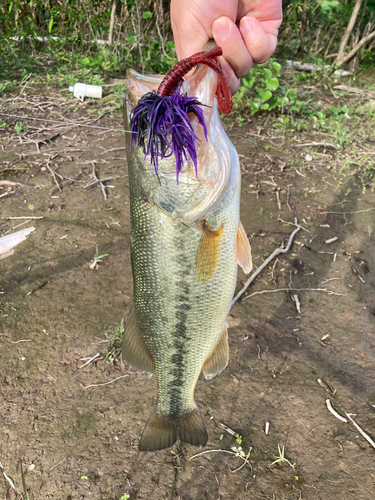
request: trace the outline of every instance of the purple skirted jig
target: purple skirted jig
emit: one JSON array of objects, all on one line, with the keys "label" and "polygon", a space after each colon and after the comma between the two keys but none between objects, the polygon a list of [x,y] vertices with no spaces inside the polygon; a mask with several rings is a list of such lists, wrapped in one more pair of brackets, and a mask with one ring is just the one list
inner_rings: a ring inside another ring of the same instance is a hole
[{"label": "purple skirted jig", "polygon": [[181,94],[182,78],[194,67],[201,63],[207,64],[219,74],[218,95],[220,109],[225,113],[229,113],[232,106],[232,100],[228,84],[219,64],[217,58],[223,52],[219,46],[208,52],[201,52],[181,61],[172,68],[164,78],[157,91],[148,92],[140,98],[132,113],[131,120],[131,148],[133,140],[137,148],[141,147],[146,157],[150,155],[150,161],[154,166],[156,174],[158,170],[158,158],[167,158],[175,154],[177,181],[184,161],[188,161],[189,155],[192,160],[197,174],[197,153],[195,147],[200,141],[194,131],[187,113],[194,113],[203,127],[206,140],[208,140],[201,103],[196,98]]}]

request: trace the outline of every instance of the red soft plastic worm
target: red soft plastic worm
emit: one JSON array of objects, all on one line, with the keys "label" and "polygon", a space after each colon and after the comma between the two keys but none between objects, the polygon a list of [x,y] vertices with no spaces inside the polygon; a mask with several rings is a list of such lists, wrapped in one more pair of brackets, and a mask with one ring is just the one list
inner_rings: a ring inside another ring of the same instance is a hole
[{"label": "red soft plastic worm", "polygon": [[227,80],[217,59],[218,56],[222,55],[222,51],[221,47],[217,46],[207,52],[200,52],[195,54],[188,58],[182,60],[173,67],[167,74],[162,81],[157,92],[161,96],[171,95],[178,84],[190,70],[199,64],[205,64],[215,70],[219,75],[219,79],[217,91],[218,102],[220,111],[225,114],[229,114],[232,109],[232,98],[229,86]]}]

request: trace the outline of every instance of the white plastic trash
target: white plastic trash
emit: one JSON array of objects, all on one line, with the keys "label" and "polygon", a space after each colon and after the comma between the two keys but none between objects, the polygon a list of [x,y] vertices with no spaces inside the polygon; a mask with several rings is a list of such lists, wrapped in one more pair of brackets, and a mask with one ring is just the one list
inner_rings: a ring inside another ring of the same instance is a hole
[{"label": "white plastic trash", "polygon": [[101,98],[102,96],[102,87],[100,86],[93,85],[89,85],[82,83],[77,83],[73,86],[69,86],[69,91],[73,93],[76,98],[82,101],[83,101],[85,97]]}]

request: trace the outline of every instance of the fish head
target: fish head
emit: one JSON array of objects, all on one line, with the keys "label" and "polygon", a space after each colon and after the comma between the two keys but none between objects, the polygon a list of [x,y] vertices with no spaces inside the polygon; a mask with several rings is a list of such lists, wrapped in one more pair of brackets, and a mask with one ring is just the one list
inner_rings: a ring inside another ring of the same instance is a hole
[{"label": "fish head", "polygon": [[[136,176],[137,181],[141,186],[147,197],[163,210],[168,212],[172,217],[188,225],[200,224],[213,210],[219,206],[230,186],[233,163],[238,164],[238,159],[236,151],[226,135],[221,122],[217,102],[216,93],[218,82],[218,74],[211,68],[204,65],[198,65],[192,76],[182,83],[181,93],[196,98],[200,102],[207,131],[207,141],[204,128],[197,117],[192,113],[188,114],[189,119],[197,138],[196,148],[197,156],[197,169],[191,158],[187,158],[179,174],[177,183],[176,174],[176,160],[173,154],[159,160],[157,176],[154,167],[141,148],[135,149],[135,143],[130,144],[131,136],[127,132],[127,145],[132,171],[130,175]],[[128,88],[124,115],[128,131],[130,126],[131,114],[139,99],[146,93],[157,89],[162,79],[161,75],[145,76],[131,70],[128,74]]]}]

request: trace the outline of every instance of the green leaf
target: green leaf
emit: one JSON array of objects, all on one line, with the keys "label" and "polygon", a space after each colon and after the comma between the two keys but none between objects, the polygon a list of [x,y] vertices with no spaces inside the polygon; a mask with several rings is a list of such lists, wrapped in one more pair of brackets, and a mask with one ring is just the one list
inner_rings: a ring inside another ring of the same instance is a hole
[{"label": "green leaf", "polygon": [[150,11],[147,11],[143,12],[143,16],[142,14],[143,19],[148,19],[152,17],[152,13]]},{"label": "green leaf", "polygon": [[264,67],[263,70],[264,74],[265,74],[267,79],[272,78],[273,76],[273,75],[270,69]]},{"label": "green leaf", "polygon": [[132,35],[128,37],[128,41],[131,43],[135,43],[136,41],[136,36]]},{"label": "green leaf", "polygon": [[48,29],[49,33],[51,33],[53,27],[54,21],[53,17],[51,17],[49,22]]},{"label": "green leaf", "polygon": [[175,47],[175,43],[171,41],[167,41],[166,43],[168,47],[170,47],[172,49],[176,48]]},{"label": "green leaf", "polygon": [[276,77],[266,78],[266,83],[267,89],[272,90],[270,91],[275,91],[279,86],[279,81]]},{"label": "green leaf", "polygon": [[250,79],[249,83],[249,87],[252,88],[256,80],[256,76],[254,76]]},{"label": "green leaf", "polygon": [[272,93],[268,90],[264,89],[257,89],[257,91],[262,101],[262,103],[267,101],[272,97]]},{"label": "green leaf", "polygon": [[271,64],[272,68],[278,73],[280,72],[282,67],[281,66],[278,62],[274,61],[272,61]]}]

